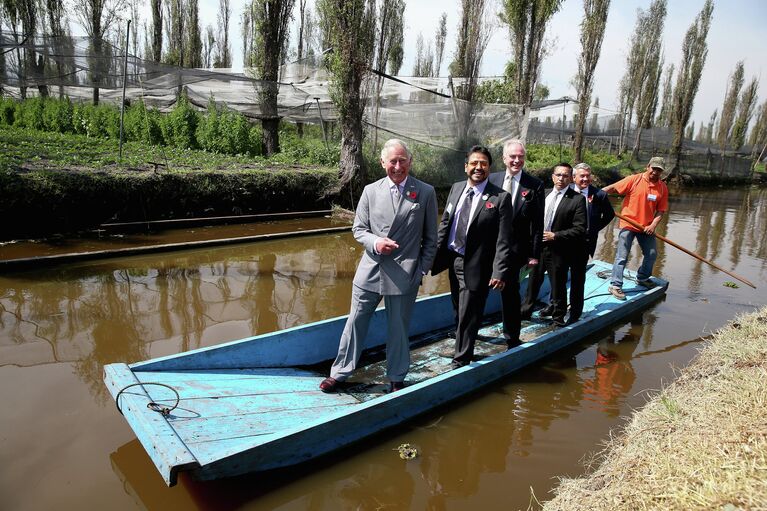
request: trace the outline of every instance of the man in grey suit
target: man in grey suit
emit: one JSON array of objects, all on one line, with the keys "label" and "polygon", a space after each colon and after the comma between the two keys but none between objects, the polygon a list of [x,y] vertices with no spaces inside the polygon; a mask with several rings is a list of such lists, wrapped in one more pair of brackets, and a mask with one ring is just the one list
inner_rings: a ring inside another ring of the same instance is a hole
[{"label": "man in grey suit", "polygon": [[381,163],[388,176],[365,187],[358,204],[352,230],[356,239],[365,249],[353,281],[351,310],[340,340],[339,350],[328,377],[321,382],[320,389],[324,392],[335,392],[339,383],[347,379],[355,369],[363,350],[370,320],[377,306],[383,297],[388,320],[387,359],[387,373],[391,391],[402,390],[410,362],[408,329],[411,311],[423,276],[430,270],[436,253],[437,227],[437,205],[434,187],[409,176],[413,156],[402,141],[393,138],[385,143],[381,152]]}]

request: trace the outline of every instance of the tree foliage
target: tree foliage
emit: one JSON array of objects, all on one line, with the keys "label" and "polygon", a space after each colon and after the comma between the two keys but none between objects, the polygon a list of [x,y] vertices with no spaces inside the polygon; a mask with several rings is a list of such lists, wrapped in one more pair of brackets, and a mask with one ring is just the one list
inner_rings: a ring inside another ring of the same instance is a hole
[{"label": "tree foliage", "polygon": [[443,12],[440,17],[435,37],[434,66],[434,71],[433,75],[439,77],[444,56],[444,52],[447,35],[447,14]]},{"label": "tree foliage", "polygon": [[[632,120],[636,115],[637,135],[631,157],[636,157],[642,127],[647,127],[654,116],[657,103],[659,85],[663,62],[661,50],[664,24],[666,15],[666,0],[653,0],[648,10],[638,9],[634,31],[631,37],[630,51],[627,57],[626,70],[620,84],[621,118],[623,122],[622,133],[626,133],[632,125]],[[626,145],[627,137],[621,136],[619,142],[619,152],[624,152]]]},{"label": "tree foliage", "polygon": [[744,82],[744,65],[743,61],[737,62],[734,70],[730,78],[730,82],[726,92],[719,123],[719,127],[716,140],[720,150],[724,151],[726,148],[731,136],[733,124],[736,112],[739,94]]},{"label": "tree foliage", "polygon": [[672,121],[672,128],[674,132],[671,154],[674,162],[671,174],[672,179],[678,178],[680,174],[680,160],[684,130],[689,120],[708,51],[707,37],[711,22],[713,10],[713,0],[706,0],[702,9],[686,33],[682,47],[682,60],[680,64],[674,94]]},{"label": "tree foliage", "polygon": [[261,108],[261,117],[264,154],[271,155],[279,151],[279,120],[277,106],[279,67],[286,50],[289,33],[289,28],[295,0],[253,0],[251,4],[251,18],[253,33],[253,49],[249,60],[255,71],[256,77],[260,80],[259,93]]},{"label": "tree foliage", "polygon": [[362,86],[368,74],[375,55],[376,29],[376,8],[374,0],[319,0],[317,6],[325,36],[332,47],[332,52],[327,60],[332,76],[330,83],[330,95],[338,111],[341,134],[340,186],[348,186],[354,177],[359,176],[364,182],[365,172],[363,153],[363,118],[366,101]]},{"label": "tree foliage", "polygon": [[229,26],[231,18],[231,11],[230,0],[219,0],[219,7],[217,17],[217,26],[216,47],[215,56],[213,62],[213,67],[218,68],[230,68],[232,64],[231,45],[229,39]]},{"label": "tree foliage", "polygon": [[656,126],[668,128],[670,125],[673,92],[673,85],[674,63],[667,65],[663,81],[663,93],[661,101],[661,109],[655,121]]},{"label": "tree foliage", "polygon": [[738,106],[737,116],[733,126],[731,143],[733,150],[737,151],[742,147],[745,142],[747,128],[753,114],[756,103],[759,81],[755,76],[742,92]]},{"label": "tree foliage", "polygon": [[561,5],[561,0],[503,0],[503,9],[499,16],[502,22],[507,25],[512,49],[514,68],[515,103],[520,104],[527,108],[531,105],[539,76],[541,63],[546,56],[544,39],[547,23],[559,9]]},{"label": "tree foliage", "polygon": [[581,53],[578,60],[578,68],[575,81],[578,105],[578,114],[574,140],[575,162],[579,164],[582,160],[582,154],[584,138],[584,132],[592,95],[594,79],[594,72],[600,56],[610,4],[610,0],[583,0],[584,10],[584,16],[581,26]]},{"label": "tree foliage", "polygon": [[451,76],[463,77],[462,83],[454,88],[453,95],[458,98],[466,101],[456,105],[457,121],[457,142],[459,147],[466,146],[469,135],[468,131],[474,114],[473,104],[478,86],[478,81],[481,62],[492,32],[492,25],[487,15],[488,3],[484,0],[461,0],[461,17],[458,29],[455,58],[449,67]]}]

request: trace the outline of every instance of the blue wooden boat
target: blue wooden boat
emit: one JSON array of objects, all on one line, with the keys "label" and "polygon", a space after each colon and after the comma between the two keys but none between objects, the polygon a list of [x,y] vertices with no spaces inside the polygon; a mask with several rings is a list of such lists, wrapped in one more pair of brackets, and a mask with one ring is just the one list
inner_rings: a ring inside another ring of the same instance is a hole
[{"label": "blue wooden boat", "polygon": [[[386,330],[384,309],[378,311],[370,327],[368,364],[356,373],[338,393],[324,395],[318,388],[336,352],[345,316],[210,347],[129,365],[117,363],[104,366],[104,380],[117,405],[168,485],[175,484],[179,471],[188,471],[197,479],[206,480],[294,465],[337,449],[391,427],[499,379],[645,307],[663,296],[669,283],[655,277],[653,289],[631,284],[632,273],[623,288],[628,300],[620,302],[607,292],[610,265],[597,261],[588,269],[585,306],[581,321],[556,330],[548,320],[535,317],[523,324],[522,345],[507,351],[498,322],[499,294],[492,292],[485,312],[490,316],[476,345],[476,360],[468,366],[451,371],[454,339],[447,337],[454,322],[449,293],[417,300],[411,326],[412,362],[406,389],[388,395],[381,352]],[[547,282],[541,289],[541,298],[549,293]]]}]

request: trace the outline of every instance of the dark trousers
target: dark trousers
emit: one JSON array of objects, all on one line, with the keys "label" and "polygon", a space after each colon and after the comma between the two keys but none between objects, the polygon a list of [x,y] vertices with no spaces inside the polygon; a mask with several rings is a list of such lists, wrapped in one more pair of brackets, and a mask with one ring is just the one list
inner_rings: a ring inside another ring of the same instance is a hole
[{"label": "dark trousers", "polygon": [[589,257],[585,247],[582,252],[574,255],[571,266],[570,281],[570,314],[569,321],[575,321],[579,319],[583,311],[584,303],[586,269]]},{"label": "dark trousers", "polygon": [[551,290],[552,319],[557,323],[564,323],[564,317],[567,311],[567,278],[570,265],[568,261],[559,255],[554,253],[550,248],[544,246],[539,264],[534,268],[529,277],[527,291],[525,300],[521,307],[521,317],[529,318],[532,313],[546,273],[548,272]]},{"label": "dark trousers", "polygon": [[471,290],[466,287],[464,279],[464,258],[456,253],[449,268],[449,276],[453,308],[456,316],[456,341],[453,362],[460,365],[468,364],[472,359],[474,351],[474,346],[477,334],[482,321],[485,306],[489,291],[488,287],[484,287],[480,290]]},{"label": "dark trousers", "polygon": [[502,307],[503,334],[508,344],[515,345],[519,341],[521,326],[521,320],[520,309],[521,305],[519,275],[523,264],[519,263],[512,263],[508,279],[504,288],[501,293]]}]

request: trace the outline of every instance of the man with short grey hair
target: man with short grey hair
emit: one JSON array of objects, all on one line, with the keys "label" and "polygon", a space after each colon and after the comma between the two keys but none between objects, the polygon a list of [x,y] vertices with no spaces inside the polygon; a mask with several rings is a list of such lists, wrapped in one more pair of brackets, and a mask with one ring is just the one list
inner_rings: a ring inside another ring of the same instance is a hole
[{"label": "man with short grey hair", "polygon": [[575,257],[571,270],[570,293],[570,311],[568,323],[576,323],[582,314],[584,302],[586,268],[589,257],[593,257],[596,249],[598,233],[612,221],[615,215],[607,193],[592,185],[593,179],[590,166],[586,163],[579,163],[574,168],[574,178],[571,187],[577,192],[583,195],[586,200],[587,216],[587,224],[584,251]]},{"label": "man with short grey hair", "polygon": [[431,268],[436,252],[438,210],[435,191],[432,186],[408,175],[413,157],[402,140],[393,139],[385,142],[381,155],[381,164],[387,176],[365,187],[357,207],[352,230],[355,238],[365,249],[354,276],[350,313],[339,342],[339,351],[330,371],[330,376],[320,383],[320,390],[327,393],[337,391],[338,384],[348,378],[356,368],[363,349],[370,321],[380,301],[384,300],[388,324],[386,350],[387,372],[391,391],[401,390],[410,365],[409,342],[409,322],[412,309],[422,278]]}]

